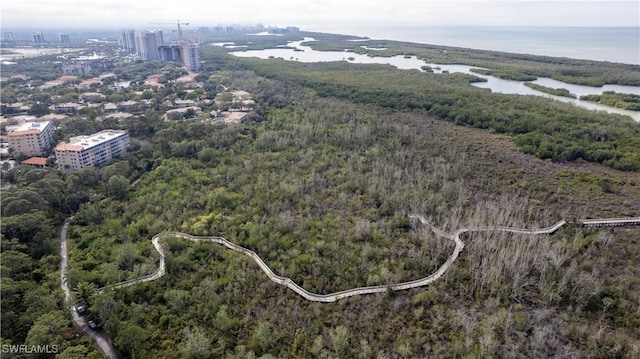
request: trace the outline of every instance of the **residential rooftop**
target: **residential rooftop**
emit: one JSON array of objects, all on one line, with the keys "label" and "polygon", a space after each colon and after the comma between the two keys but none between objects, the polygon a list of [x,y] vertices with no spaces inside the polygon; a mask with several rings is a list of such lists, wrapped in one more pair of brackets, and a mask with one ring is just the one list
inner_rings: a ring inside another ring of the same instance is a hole
[{"label": "residential rooftop", "polygon": [[127,131],[121,130],[104,130],[102,131],[91,135],[85,136],[78,136],[72,137],[68,143],[61,143],[56,146],[55,150],[62,151],[79,151],[86,150],[104,143],[121,136],[127,133]]},{"label": "residential rooftop", "polygon": [[7,126],[8,135],[15,134],[13,135],[27,134],[27,131],[34,131],[29,133],[35,133],[35,134],[39,133],[50,124],[51,121],[28,121],[15,126]]},{"label": "residential rooftop", "polygon": [[46,164],[47,158],[41,157],[32,157],[28,159],[21,162],[23,164],[39,166],[45,166]]}]

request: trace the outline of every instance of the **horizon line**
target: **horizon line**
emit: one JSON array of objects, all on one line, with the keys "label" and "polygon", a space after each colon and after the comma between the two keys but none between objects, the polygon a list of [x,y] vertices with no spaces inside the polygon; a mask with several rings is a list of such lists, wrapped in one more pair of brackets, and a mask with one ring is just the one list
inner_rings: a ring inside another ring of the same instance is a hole
[{"label": "horizon line", "polygon": [[[474,24],[427,25],[409,24],[378,24],[364,25],[350,24],[350,28],[382,28],[386,27],[405,28],[432,28],[455,27],[461,28],[482,27],[505,28],[634,28],[640,30],[640,26],[636,25],[498,25]],[[124,29],[134,28],[137,26],[129,24],[123,26],[71,26],[67,27],[61,26],[28,26],[23,25],[17,26],[2,26],[1,32],[22,31],[35,31],[48,30],[52,31],[65,30],[70,30],[79,31],[83,30],[98,31],[116,31]],[[212,28],[220,26],[232,26],[243,27],[254,26],[261,23],[254,23],[250,24],[226,24],[204,25],[197,24],[190,29],[184,29],[187,31],[191,30],[196,32],[198,28]],[[291,26],[298,27],[300,31],[313,32],[318,32],[318,30],[310,30],[298,25],[262,25],[266,28],[274,27]],[[320,27],[326,27],[327,29],[331,27],[341,27],[341,25],[335,24],[317,24],[308,26],[309,28]]]}]

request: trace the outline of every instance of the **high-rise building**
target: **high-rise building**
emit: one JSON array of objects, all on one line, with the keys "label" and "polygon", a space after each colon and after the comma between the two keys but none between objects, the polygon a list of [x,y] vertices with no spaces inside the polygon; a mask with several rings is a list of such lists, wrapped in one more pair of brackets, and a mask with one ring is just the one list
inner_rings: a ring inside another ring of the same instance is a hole
[{"label": "high-rise building", "polygon": [[119,42],[122,50],[128,51],[130,52],[134,52],[136,51],[135,40],[135,31],[133,30],[123,30],[121,35],[119,39]]},{"label": "high-rise building", "polygon": [[199,51],[198,44],[190,43],[185,44],[183,49],[184,51],[183,55],[184,61],[184,65],[187,71],[198,71],[200,68]]},{"label": "high-rise building", "polygon": [[92,167],[98,167],[106,163],[113,158],[118,157],[125,153],[130,145],[129,135],[126,130],[105,130],[88,136],[80,136],[72,137],[68,143],[62,142],[55,147],[55,154],[59,169],[67,173],[77,171],[83,168]]},{"label": "high-rise building", "polygon": [[163,40],[161,31],[142,31],[136,30],[134,34],[136,54],[145,60],[160,60],[159,56],[158,47],[162,45]]},{"label": "high-rise building", "polygon": [[50,121],[29,121],[15,127],[7,128],[7,135],[9,142],[9,148],[13,149],[14,154],[22,154],[28,156],[42,156],[47,148],[51,145],[52,138],[54,130],[54,124]]},{"label": "high-rise building", "polygon": [[161,61],[173,61],[182,62],[182,54],[180,46],[177,43],[172,45],[163,45],[158,48],[159,53]]},{"label": "high-rise building", "polygon": [[161,46],[165,44],[164,43],[163,32],[160,30],[152,30],[154,31],[150,31],[155,34],[156,38],[156,42],[157,46]]},{"label": "high-rise building", "polygon": [[70,38],[68,33],[60,33],[58,34],[59,40],[60,42],[65,43],[70,43]]},{"label": "high-rise building", "polygon": [[3,40],[9,42],[13,42],[15,41],[15,37],[13,32],[4,32],[3,35]]},{"label": "high-rise building", "polygon": [[36,43],[43,43],[45,42],[44,35],[40,32],[32,32],[33,40]]}]

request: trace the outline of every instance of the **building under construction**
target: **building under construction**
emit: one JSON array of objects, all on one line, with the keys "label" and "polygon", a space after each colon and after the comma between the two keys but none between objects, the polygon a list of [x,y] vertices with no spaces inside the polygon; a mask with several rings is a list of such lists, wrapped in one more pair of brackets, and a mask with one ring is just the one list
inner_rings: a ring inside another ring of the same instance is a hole
[{"label": "building under construction", "polygon": [[[162,32],[158,30],[152,31],[144,31],[124,30],[119,41],[122,50],[135,53],[144,60],[149,60],[172,61],[181,62],[188,71],[198,71],[200,68],[199,51],[198,44],[183,39],[182,26],[188,25],[188,23],[181,23],[178,19],[177,24],[179,40],[178,44],[165,44],[162,36]],[[161,25],[165,25],[169,23],[155,23]]]},{"label": "building under construction", "polygon": [[183,50],[183,57],[184,65],[187,71],[191,71],[194,72],[200,70],[199,50],[198,45],[190,42],[184,45]]}]

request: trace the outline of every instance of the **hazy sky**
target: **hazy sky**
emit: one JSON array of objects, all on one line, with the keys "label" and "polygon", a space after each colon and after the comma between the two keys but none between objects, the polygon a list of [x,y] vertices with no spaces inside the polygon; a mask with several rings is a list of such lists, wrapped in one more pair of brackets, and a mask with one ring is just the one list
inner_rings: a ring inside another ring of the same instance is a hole
[{"label": "hazy sky", "polygon": [[340,27],[396,24],[441,26],[446,25],[599,26],[640,26],[640,0],[607,1],[579,0],[512,0],[508,1],[476,0],[251,0],[229,1],[180,0],[5,0],[0,3],[1,25],[2,30],[14,28],[33,30],[49,28],[93,28],[150,27],[151,22],[174,22],[179,19],[194,26],[209,26],[234,23],[243,24],[260,23],[279,26],[292,25],[307,30],[335,25]]}]

